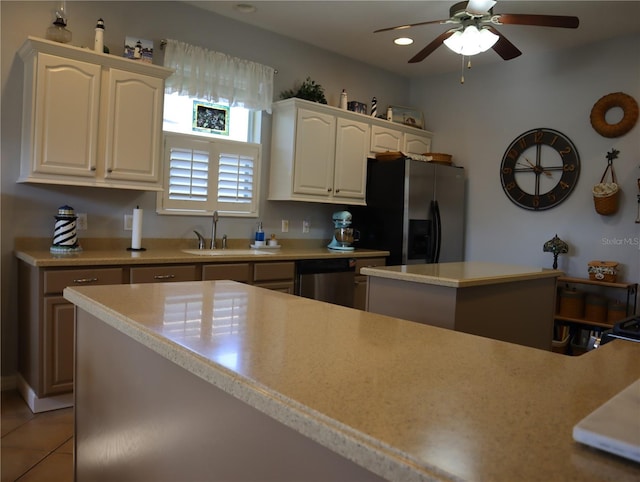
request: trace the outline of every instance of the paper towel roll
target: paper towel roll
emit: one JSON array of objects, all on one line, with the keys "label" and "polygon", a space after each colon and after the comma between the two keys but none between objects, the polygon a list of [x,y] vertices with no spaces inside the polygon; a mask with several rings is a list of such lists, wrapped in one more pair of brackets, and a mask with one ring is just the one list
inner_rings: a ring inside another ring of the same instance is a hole
[{"label": "paper towel roll", "polygon": [[141,249],[142,224],[143,210],[138,208],[133,210],[132,229],[132,233],[131,248],[135,250]]}]

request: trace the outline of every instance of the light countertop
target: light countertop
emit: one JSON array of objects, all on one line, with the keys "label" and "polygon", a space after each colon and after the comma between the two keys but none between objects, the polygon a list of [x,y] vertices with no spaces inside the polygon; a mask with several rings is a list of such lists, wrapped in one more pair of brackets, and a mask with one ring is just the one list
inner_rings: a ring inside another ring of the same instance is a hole
[{"label": "light countertop", "polygon": [[[640,377],[640,344],[616,340],[580,357],[572,357],[314,301],[229,281],[215,281],[66,288],[64,298],[188,371],[368,469],[391,480],[566,481],[636,481],[640,475],[639,465],[584,446],[572,440],[572,428],[578,421]],[[234,306],[234,317],[230,324],[227,306]]]},{"label": "light countertop", "polygon": [[433,285],[453,287],[466,287],[501,283],[562,276],[563,272],[557,270],[535,267],[472,261],[474,262],[460,262],[429,264],[419,264],[379,267],[369,267],[361,269],[361,273],[368,276],[385,278]]},{"label": "light countertop", "polygon": [[[69,254],[51,254],[48,249],[20,249],[15,251],[15,256],[31,266],[43,267],[90,266],[161,264],[210,263],[216,263],[236,261],[281,261],[307,259],[386,257],[389,253],[385,251],[357,249],[353,251],[333,251],[326,248],[299,248],[263,249],[255,250],[260,254],[231,254],[237,248],[229,249],[229,254],[210,256],[186,253],[179,247],[155,247],[142,251],[128,251],[124,249],[87,249],[77,253]],[[250,249],[248,245],[240,249],[246,250]]]}]

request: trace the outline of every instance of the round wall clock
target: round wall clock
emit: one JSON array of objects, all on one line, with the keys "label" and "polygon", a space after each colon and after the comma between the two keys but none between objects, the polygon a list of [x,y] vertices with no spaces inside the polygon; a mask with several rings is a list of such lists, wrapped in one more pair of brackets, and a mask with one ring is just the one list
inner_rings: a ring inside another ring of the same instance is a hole
[{"label": "round wall clock", "polygon": [[503,157],[500,172],[500,176],[503,189],[509,199],[517,205],[525,209],[538,211],[549,209],[559,204],[567,198],[574,188],[579,177],[580,163],[578,152],[571,140],[563,134],[555,130],[537,127],[518,136],[508,147]]}]

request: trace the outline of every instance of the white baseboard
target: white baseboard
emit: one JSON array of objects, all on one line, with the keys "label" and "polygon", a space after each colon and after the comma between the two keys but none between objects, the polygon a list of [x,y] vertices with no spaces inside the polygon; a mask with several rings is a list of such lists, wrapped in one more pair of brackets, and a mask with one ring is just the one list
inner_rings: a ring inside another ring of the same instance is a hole
[{"label": "white baseboard", "polygon": [[48,411],[71,407],[73,406],[73,393],[69,393],[50,397],[39,398],[19,373],[17,376],[17,387],[20,394],[27,404],[33,413]]}]

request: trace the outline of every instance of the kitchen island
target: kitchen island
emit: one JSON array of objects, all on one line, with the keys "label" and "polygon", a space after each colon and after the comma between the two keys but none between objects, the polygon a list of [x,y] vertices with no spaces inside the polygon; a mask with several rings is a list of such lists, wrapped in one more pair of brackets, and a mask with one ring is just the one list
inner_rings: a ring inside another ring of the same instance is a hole
[{"label": "kitchen island", "polygon": [[413,321],[547,350],[551,350],[555,308],[556,278],[562,275],[561,271],[525,266],[479,262],[455,262],[451,263],[425,264],[362,268],[361,274],[368,276],[367,311],[401,318]]},{"label": "kitchen island", "polygon": [[640,344],[616,340],[580,357],[569,357],[504,342],[323,303],[229,281],[194,282],[65,288],[64,297],[76,305],[75,469],[77,481],[126,480],[182,481],[193,480],[395,480],[399,481],[432,480],[530,481],[534,480],[633,481],[640,475],[638,464],[574,443],[571,428],[582,418],[640,377]]}]

